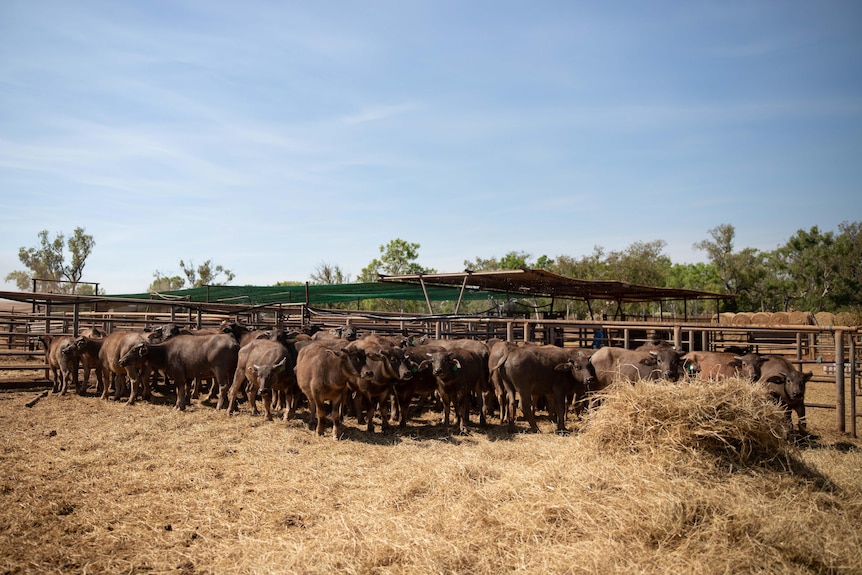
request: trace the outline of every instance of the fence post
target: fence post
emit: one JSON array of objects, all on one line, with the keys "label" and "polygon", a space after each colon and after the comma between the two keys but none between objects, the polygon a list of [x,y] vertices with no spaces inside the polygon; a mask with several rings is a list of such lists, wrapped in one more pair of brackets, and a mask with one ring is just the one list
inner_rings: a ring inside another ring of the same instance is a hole
[{"label": "fence post", "polygon": [[851,333],[849,340],[849,347],[850,379],[850,412],[851,416],[850,423],[850,432],[853,438],[857,438],[856,421],[856,387],[857,383],[856,378],[856,333]]},{"label": "fence post", "polygon": [[[836,400],[837,428],[840,433],[845,433],[846,429],[845,410],[845,389],[844,366],[844,334],[842,330],[838,330],[834,332],[835,346],[835,359],[836,381]],[[853,415],[855,420],[855,412]]]}]

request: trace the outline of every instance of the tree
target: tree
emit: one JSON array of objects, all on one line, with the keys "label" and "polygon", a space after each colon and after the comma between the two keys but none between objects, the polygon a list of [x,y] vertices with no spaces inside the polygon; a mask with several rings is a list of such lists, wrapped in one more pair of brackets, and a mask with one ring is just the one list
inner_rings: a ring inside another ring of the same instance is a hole
[{"label": "tree", "polygon": [[661,287],[666,285],[671,264],[671,259],[663,253],[667,243],[663,240],[655,240],[651,242],[636,242],[628,246],[625,250],[620,252],[614,251],[608,254],[605,261],[610,278],[634,284]]},{"label": "tree", "polygon": [[[87,259],[96,245],[92,236],[85,233],[84,228],[77,227],[67,241],[63,233],[57,233],[52,241],[48,239],[48,230],[39,231],[40,247],[20,248],[19,259],[29,271],[16,270],[6,276],[5,281],[14,281],[20,290],[25,291],[30,289],[32,279],[43,279],[55,282],[50,289],[64,293],[93,293],[93,288],[89,286],[79,286]],[[68,250],[71,261],[69,265],[65,265],[64,247]]]},{"label": "tree", "polygon": [[[437,273],[433,268],[425,268],[416,262],[420,244],[407,242],[403,239],[397,238],[384,245],[379,245],[380,257],[372,260],[362,271],[358,279],[362,282],[377,282],[379,274],[392,275],[402,275],[426,273]],[[408,302],[397,300],[381,299],[376,301],[366,300],[361,304],[364,308],[390,311],[417,312],[422,308],[421,302]]]},{"label": "tree", "polygon": [[326,262],[322,262],[317,267],[314,273],[310,277],[310,283],[317,285],[336,285],[350,283],[350,278],[349,274],[345,274],[338,265],[332,265]]},{"label": "tree", "polygon": [[524,268],[537,268],[551,270],[554,264],[554,260],[545,255],[540,256],[535,263],[531,263],[531,254],[523,251],[510,251],[498,260],[495,256],[487,260],[477,256],[473,261],[464,260],[464,267],[472,271],[489,271],[516,270]]},{"label": "tree", "polygon": [[722,281],[725,293],[739,296],[735,299],[725,303],[726,311],[736,311],[740,309],[754,309],[763,305],[765,285],[764,281],[767,275],[766,256],[753,248],[746,248],[736,254],[733,250],[734,246],[735,228],[729,224],[722,224],[708,231],[714,240],[704,240],[693,245],[695,249],[706,251],[708,257]]},{"label": "tree", "polygon": [[162,275],[160,271],[156,270],[153,275],[155,279],[148,288],[148,293],[153,293],[171,291],[182,289],[186,281],[181,277],[176,275],[170,277]]},{"label": "tree", "polygon": [[709,259],[715,268],[717,274],[722,281],[726,293],[735,294],[737,290],[736,270],[733,261],[733,242],[735,235],[735,228],[729,224],[722,224],[708,231],[714,241],[705,240],[692,244],[694,248],[706,252]]},{"label": "tree", "polygon": [[[196,267],[190,260],[188,265],[181,259],[179,264],[191,287],[226,285],[236,277],[231,271],[224,268],[220,265],[214,265],[211,259]],[[217,279],[220,274],[224,274],[225,278],[223,281]]]},{"label": "tree", "polygon": [[786,274],[785,282],[788,286],[788,299],[793,300],[795,306],[813,312],[836,309],[832,299],[841,282],[839,258],[835,257],[836,253],[836,241],[833,232],[822,233],[816,225],[807,231],[800,230],[783,246],[777,249],[774,254],[777,271]]},{"label": "tree", "polygon": [[840,234],[836,237],[834,254],[838,261],[838,274],[840,281],[834,297],[835,306],[839,309],[849,310],[862,308],[862,222],[844,222],[838,225]]},{"label": "tree", "polygon": [[667,286],[672,288],[708,291],[716,293],[720,293],[723,288],[723,284],[715,269],[714,265],[701,262],[690,264],[673,264],[669,270]]},{"label": "tree", "polygon": [[605,261],[605,255],[604,248],[600,246],[594,246],[592,254],[577,259],[567,255],[561,255],[557,257],[551,271],[572,278],[587,280],[596,280],[609,279],[607,265]]},{"label": "tree", "polygon": [[363,282],[376,282],[379,274],[392,275],[404,275],[424,273],[436,273],[433,269],[423,267],[416,262],[418,258],[418,251],[420,244],[407,242],[399,237],[384,245],[379,245],[380,257],[372,260],[362,271],[358,279]]}]

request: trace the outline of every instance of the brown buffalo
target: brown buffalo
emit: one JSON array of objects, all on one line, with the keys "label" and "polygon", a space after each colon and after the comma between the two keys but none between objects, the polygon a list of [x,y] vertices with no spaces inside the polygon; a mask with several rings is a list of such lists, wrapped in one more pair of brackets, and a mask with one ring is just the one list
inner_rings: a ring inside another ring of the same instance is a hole
[{"label": "brown buffalo", "polygon": [[64,350],[73,340],[72,335],[59,335],[43,334],[39,338],[45,348],[45,357],[51,373],[53,385],[51,390],[55,393],[65,394],[70,383],[77,379],[78,359],[74,354]]},{"label": "brown buffalo", "polygon": [[494,368],[503,358],[508,352],[519,347],[516,343],[503,340],[497,340],[488,343],[489,351],[488,359],[489,373],[489,385],[495,394],[499,409],[500,420],[501,424],[507,420],[508,408],[509,403],[506,388],[502,379],[502,372]]},{"label": "brown buffalo", "polygon": [[132,366],[147,367],[160,370],[175,383],[177,396],[175,408],[185,410],[188,399],[188,383],[196,377],[212,377],[219,390],[219,402],[216,409],[226,407],[227,394],[230,378],[236,368],[238,358],[239,344],[233,334],[219,333],[210,335],[177,335],[161,343],[151,343],[141,342],[136,344],[126,352],[118,362],[122,366],[127,367]]},{"label": "brown buffalo", "polygon": [[358,333],[356,327],[351,325],[346,325],[333,328],[327,331],[317,331],[311,335],[311,339],[317,341],[323,340],[342,339],[348,341],[353,341],[357,339]]},{"label": "brown buffalo", "polygon": [[760,377],[757,381],[765,387],[784,409],[786,418],[786,423],[789,430],[793,429],[791,410],[796,413],[798,429],[803,433],[807,432],[805,403],[804,398],[807,382],[813,377],[813,372],[803,372],[797,369],[785,357],[774,355],[761,356],[763,361],[760,370]]},{"label": "brown buffalo", "polygon": [[254,415],[259,414],[256,403],[258,393],[263,396],[267,422],[272,420],[272,392],[285,391],[288,407],[284,414],[285,422],[294,416],[296,405],[296,396],[299,392],[296,380],[295,369],[296,351],[290,347],[290,343],[269,339],[255,339],[240,348],[238,355],[238,361],[229,393],[228,414],[235,410],[237,397],[244,384],[248,380],[247,395]]},{"label": "brown buffalo", "polygon": [[366,364],[366,352],[345,339],[315,341],[301,348],[298,353],[296,372],[298,386],[308,399],[310,408],[309,427],[313,429],[316,420],[316,432],[320,435],[325,434],[326,402],[330,402],[333,424],[333,436],[337,441],[343,435],[342,416],[342,405],[346,397],[349,383],[357,378],[370,378],[373,372]]},{"label": "brown buffalo", "polygon": [[[487,357],[483,358],[475,352],[465,348],[455,347],[449,349],[438,347],[437,351],[427,353],[427,359],[423,361],[422,367],[428,367],[437,379],[438,387],[437,391],[443,403],[444,411],[443,424],[448,427],[450,420],[450,406],[455,404],[456,424],[463,435],[468,433],[470,398],[472,393],[481,394],[487,386]],[[480,410],[480,425],[486,425],[486,420],[484,410]]]},{"label": "brown buffalo", "polygon": [[147,401],[150,397],[149,376],[149,368],[145,366],[141,369],[136,365],[123,366],[119,362],[120,358],[136,345],[158,336],[142,331],[118,331],[101,338],[92,338],[85,336],[80,336],[74,340],[75,351],[79,355],[88,358],[96,364],[96,372],[102,399],[107,399],[112,386],[114,390],[114,399],[118,400],[124,392],[127,378],[131,387],[128,403],[133,405],[142,389],[142,395]]},{"label": "brown buffalo", "polygon": [[[371,371],[370,377],[356,377],[349,384],[354,394],[354,403],[358,424],[366,423],[368,433],[374,431],[374,413],[380,413],[382,431],[387,431],[390,425],[389,410],[389,401],[396,385],[411,380],[414,374],[405,360],[404,349],[398,345],[396,341],[375,336],[369,336],[355,340],[353,345],[364,350],[367,356],[367,365]],[[363,412],[367,409],[367,415]]]},{"label": "brown buffalo", "polygon": [[682,359],[685,371],[696,378],[710,380],[738,377],[749,379],[753,381],[758,378],[759,356],[750,355],[746,356],[741,356],[733,353],[721,352],[693,351],[684,355]]},{"label": "brown buffalo", "polygon": [[392,411],[401,428],[405,428],[410,416],[410,406],[413,399],[418,396],[422,402],[436,394],[438,389],[438,381],[431,369],[431,365],[428,361],[428,354],[445,349],[438,346],[423,344],[414,344],[404,349],[404,365],[413,375],[408,379],[403,379],[395,385],[394,394],[396,401],[396,406]]},{"label": "brown buffalo", "polygon": [[589,368],[589,358],[580,350],[562,348],[550,345],[534,346],[510,347],[501,357],[497,364],[492,367],[492,374],[496,372],[505,389],[507,422],[507,427],[510,432],[515,432],[515,399],[520,397],[520,407],[533,432],[539,432],[534,412],[533,397],[547,396],[550,406],[549,411],[554,413],[558,431],[566,431],[565,421],[569,397],[573,396],[578,403],[585,396],[588,384],[592,383]]},{"label": "brown buffalo", "polygon": [[673,348],[661,348],[650,350],[630,350],[613,347],[604,347],[594,352],[590,359],[590,363],[593,368],[597,382],[596,390],[609,386],[616,378],[633,382],[644,379],[667,379],[671,381],[677,381],[681,371],[681,354]]}]

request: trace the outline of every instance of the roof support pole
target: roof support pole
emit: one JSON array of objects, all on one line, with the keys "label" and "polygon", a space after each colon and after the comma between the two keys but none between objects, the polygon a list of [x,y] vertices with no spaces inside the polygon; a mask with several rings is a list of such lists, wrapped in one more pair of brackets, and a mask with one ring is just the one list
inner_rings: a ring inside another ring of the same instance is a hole
[{"label": "roof support pole", "polygon": [[595,320],[595,319],[591,306],[591,300],[587,299],[585,299],[585,301],[587,305],[591,320]]},{"label": "roof support pole", "polygon": [[850,415],[850,432],[853,438],[857,438],[856,419],[856,387],[857,383],[856,350],[856,335],[852,333],[849,336],[849,355],[850,375]]},{"label": "roof support pole", "polygon": [[[838,330],[834,332],[835,348],[836,400],[836,425],[838,432],[845,433],[846,429],[845,410],[845,389],[844,356],[844,334],[843,330]],[[851,391],[855,396],[855,390]],[[855,412],[853,416],[855,419]]]},{"label": "roof support pole", "polygon": [[[465,275],[462,282],[458,300],[457,301],[454,313],[456,315],[459,313],[467,281],[469,276]],[[429,310],[430,308],[430,302],[429,305]],[[427,300],[427,293],[426,298]]]},{"label": "roof support pole", "polygon": [[421,275],[420,274],[419,278],[428,309],[429,314],[433,315],[433,309],[427,291],[426,285]]}]

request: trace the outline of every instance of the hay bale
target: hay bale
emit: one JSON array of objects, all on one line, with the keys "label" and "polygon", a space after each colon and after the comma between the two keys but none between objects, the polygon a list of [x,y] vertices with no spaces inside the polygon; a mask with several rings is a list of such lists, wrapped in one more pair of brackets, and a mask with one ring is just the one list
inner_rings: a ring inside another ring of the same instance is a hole
[{"label": "hay bale", "polygon": [[835,325],[844,326],[851,326],[855,325],[855,319],[851,313],[847,312],[840,312],[834,315]]},{"label": "hay bale", "polygon": [[835,325],[835,315],[831,312],[819,312],[814,315],[816,325],[825,326],[830,326]]},{"label": "hay bale", "polygon": [[698,380],[672,385],[660,382],[640,382],[635,385],[614,385],[603,393],[601,406],[588,416],[584,436],[594,439],[604,448],[629,450],[642,448],[680,452],[696,452],[737,465],[752,465],[787,459],[789,446],[785,439],[786,430],[782,411],[768,396],[764,389],[736,377],[718,382],[702,382]]},{"label": "hay bale", "polygon": [[737,313],[734,317],[732,321],[732,325],[737,326],[746,326],[751,324],[751,319],[750,314],[745,312],[741,313]]},{"label": "hay bale", "polygon": [[810,312],[798,311],[794,311],[789,313],[790,321],[790,325],[813,325],[814,322],[812,314]]},{"label": "hay bale", "polygon": [[765,312],[759,312],[751,315],[751,325],[768,325],[770,318],[770,314]]},{"label": "hay bale", "polygon": [[776,312],[772,313],[768,321],[769,325],[789,325],[790,321],[790,315],[786,312]]},{"label": "hay bale", "polygon": [[719,325],[732,325],[733,320],[736,314],[732,312],[724,312],[720,314],[719,321]]}]

